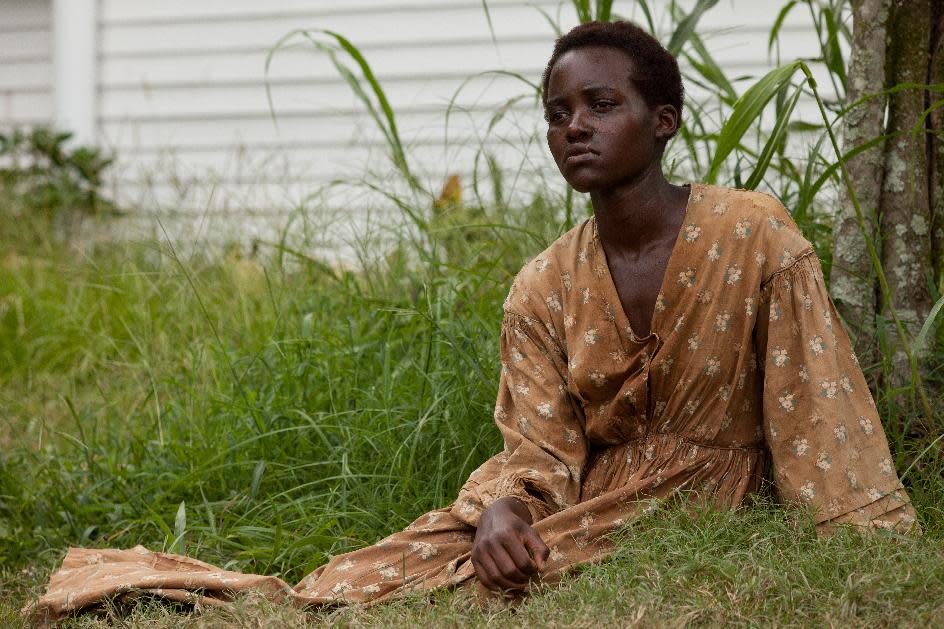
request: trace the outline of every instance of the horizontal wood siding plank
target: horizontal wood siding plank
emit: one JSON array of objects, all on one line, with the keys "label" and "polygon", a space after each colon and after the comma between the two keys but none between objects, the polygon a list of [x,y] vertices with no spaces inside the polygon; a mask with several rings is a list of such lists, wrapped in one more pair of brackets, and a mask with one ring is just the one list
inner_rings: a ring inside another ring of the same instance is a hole
[{"label": "horizontal wood siding plank", "polygon": [[52,35],[49,27],[44,29],[12,32],[0,32],[0,61],[15,59],[31,59],[42,58],[51,59],[52,41]]},{"label": "horizontal wood siding plank", "polygon": [[[482,0],[351,0],[341,3],[324,0],[280,0],[277,5],[251,0],[203,0],[199,3],[188,0],[164,0],[160,3],[120,0],[103,0],[101,18],[104,24],[133,24],[162,22],[197,22],[203,20],[257,20],[275,16],[315,16],[328,18],[343,15],[370,13],[389,13],[428,12],[459,7],[482,9]],[[558,6],[558,0],[488,0],[491,9],[513,6],[519,7],[536,6],[553,9]]]},{"label": "horizontal wood siding plank", "polygon": [[[230,220],[248,214],[266,214],[288,218],[291,212],[296,211],[298,222],[306,221],[324,226],[363,223],[365,215],[369,214],[374,218],[383,217],[382,227],[390,228],[399,221],[408,221],[408,216],[391,206],[388,198],[377,190],[353,184],[331,188],[307,182],[253,183],[239,183],[221,182],[215,189],[205,186],[139,185],[124,185],[119,190],[118,201],[131,208],[137,201],[144,198],[149,212],[172,217],[228,216]],[[563,187],[554,173],[529,173],[529,177],[534,181],[543,176],[547,185],[544,189],[548,198],[563,194]],[[524,194],[522,188],[513,199],[525,204],[534,200],[532,188]],[[485,202],[491,201],[492,190],[488,182],[483,181],[480,188]],[[477,203],[474,195],[467,190],[464,198],[471,204]],[[458,173],[464,182],[471,181],[471,175],[467,173]],[[431,207],[423,209],[431,214]]]},{"label": "horizontal wood siding plank", "polygon": [[0,15],[2,19],[0,23],[0,33],[25,31],[48,30],[50,25],[50,7],[49,0],[3,0],[0,4]]},{"label": "horizontal wood siding plank", "polygon": [[[225,48],[235,42],[242,46],[270,47],[286,34],[298,29],[330,29],[341,33],[355,44],[380,38],[391,44],[423,42],[448,42],[453,38],[488,37],[488,23],[482,9],[478,7],[449,9],[421,14],[422,18],[404,12],[372,13],[361,15],[340,15],[334,18],[309,22],[295,18],[275,17],[267,20],[229,22],[221,20],[211,22],[103,27],[101,49],[104,55],[144,51],[158,53],[167,50]],[[491,11],[497,39],[547,32],[550,36],[550,30],[539,13],[529,7],[503,7]]]},{"label": "horizontal wood siding plank", "polygon": [[[304,147],[287,147],[276,150],[228,150],[180,151],[169,149],[164,153],[117,155],[114,170],[118,176],[152,180],[225,177],[229,180],[275,181],[284,178],[312,176],[330,180],[341,177],[361,178],[373,174],[382,176],[392,168],[387,148],[380,144],[310,148]],[[503,164],[524,165],[540,170],[552,164],[543,145],[536,138],[530,145],[496,141],[492,142],[455,144],[446,148],[436,144],[417,145],[410,148],[409,159],[412,169],[432,173],[438,181],[452,170],[469,170],[474,167],[478,154],[483,150],[494,156]]]},{"label": "horizontal wood siding plank", "polygon": [[17,90],[30,91],[52,91],[52,63],[49,61],[0,62],[0,91],[13,91]]},{"label": "horizontal wood siding plank", "polygon": [[6,128],[50,124],[53,116],[53,106],[51,24],[51,6],[49,0],[5,0],[0,3],[0,127]]},{"label": "horizontal wood siding plank", "polygon": [[48,124],[53,120],[53,101],[51,91],[25,91],[0,91],[0,121],[8,125],[25,125]]},{"label": "horizontal wood siding plank", "polygon": [[[353,144],[386,144],[382,134],[371,121],[363,119],[357,129],[353,130],[344,125],[331,126],[324,117],[305,119],[284,119],[276,126],[270,121],[255,121],[235,127],[227,121],[215,124],[213,120],[184,123],[171,129],[162,124],[140,125],[129,122],[107,123],[103,130],[112,140],[111,148],[119,153],[149,154],[167,151],[170,147],[179,152],[226,150],[278,150],[284,147],[328,148]],[[527,135],[539,135],[543,142],[543,121],[539,112],[533,108],[511,112],[488,131],[490,114],[453,115],[447,127],[444,118],[432,119],[425,115],[399,117],[400,132],[407,147],[421,144],[438,146],[505,141],[521,141]],[[335,116],[344,123],[350,123],[350,116]]]}]

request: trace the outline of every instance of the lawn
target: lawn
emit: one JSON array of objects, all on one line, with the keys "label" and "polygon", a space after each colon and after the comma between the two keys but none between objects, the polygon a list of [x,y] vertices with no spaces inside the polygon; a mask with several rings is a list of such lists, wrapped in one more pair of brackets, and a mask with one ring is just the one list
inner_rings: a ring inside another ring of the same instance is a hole
[{"label": "lawn", "polygon": [[[502,300],[516,268],[555,235],[554,228],[524,240],[493,227],[462,234],[462,254],[433,261],[393,254],[357,270],[336,269],[282,250],[255,256],[187,257],[166,243],[143,242],[77,252],[4,234],[6,254],[0,265],[0,404],[4,426],[0,441],[0,625],[17,626],[17,609],[40,592],[68,546],[147,546],[187,554],[228,568],[277,575],[292,583],[334,554],[372,542],[429,509],[448,504],[469,472],[502,445],[490,418],[498,376],[497,346]],[[624,532],[618,555],[516,605],[477,604],[466,591],[381,606],[307,614],[246,599],[231,611],[181,615],[161,606],[142,606],[128,616],[80,617],[73,626],[301,626],[314,620],[347,626],[478,625],[493,624],[552,626],[727,624],[927,626],[944,622],[944,482],[934,448],[918,458],[927,441],[905,439],[896,455],[926,533],[917,539],[881,534],[867,539],[849,531],[820,541],[803,515],[766,503],[735,513],[689,513],[669,505]]]}]

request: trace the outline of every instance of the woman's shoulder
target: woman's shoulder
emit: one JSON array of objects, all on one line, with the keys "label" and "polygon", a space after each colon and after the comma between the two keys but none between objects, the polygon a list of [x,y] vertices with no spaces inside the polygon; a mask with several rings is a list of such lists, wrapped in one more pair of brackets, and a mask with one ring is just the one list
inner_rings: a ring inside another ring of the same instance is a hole
[{"label": "woman's shoulder", "polygon": [[775,196],[767,192],[707,184],[695,183],[691,195],[691,210],[697,208],[702,211],[696,213],[704,217],[710,217],[721,224],[747,219],[767,220],[776,231],[785,225],[799,231],[784,204]]},{"label": "woman's shoulder", "polygon": [[560,306],[565,294],[572,289],[574,277],[580,267],[590,263],[593,240],[594,221],[591,216],[560,236],[545,249],[525,263],[515,277],[504,304],[504,310],[509,313],[545,320],[560,311]]},{"label": "woman's shoulder", "polygon": [[745,259],[749,259],[762,267],[761,279],[765,280],[812,252],[813,248],[781,201],[770,193],[703,184],[695,184],[684,230],[695,231],[708,242],[716,243]]}]

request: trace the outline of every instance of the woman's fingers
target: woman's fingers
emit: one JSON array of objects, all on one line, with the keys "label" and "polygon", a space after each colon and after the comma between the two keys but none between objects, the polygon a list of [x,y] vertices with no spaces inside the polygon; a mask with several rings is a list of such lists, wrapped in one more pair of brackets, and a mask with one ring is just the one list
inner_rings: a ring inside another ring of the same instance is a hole
[{"label": "woman's fingers", "polygon": [[473,560],[477,575],[479,579],[485,587],[491,590],[509,590],[520,589],[521,586],[504,576],[502,568],[498,566],[495,556],[490,552],[484,552],[478,555],[477,563]]},{"label": "woman's fingers", "polygon": [[519,569],[515,561],[506,549],[509,546],[519,546],[520,550],[524,552],[523,546],[516,540],[511,540],[506,540],[503,544],[492,549],[491,557],[500,573],[502,578],[510,584],[512,589],[519,589],[527,585],[529,578],[529,574]]},{"label": "woman's fingers", "polygon": [[550,550],[546,544],[532,527],[529,527],[523,536],[522,540],[524,545],[530,552],[537,570],[543,570],[543,569],[550,554]]},{"label": "woman's fingers", "polygon": [[496,590],[500,588],[493,580],[492,576],[496,571],[492,561],[483,556],[474,556],[472,560],[476,575],[483,586],[490,590]]},{"label": "woman's fingers", "polygon": [[[485,544],[474,555],[472,559],[477,575],[484,586],[489,589],[496,590],[500,589],[509,590],[521,589],[527,586],[529,579],[528,573],[519,569],[511,555],[499,541]],[[524,555],[526,561],[530,562],[524,547],[518,541],[519,552]]]},{"label": "woman's fingers", "polygon": [[513,563],[519,573],[527,579],[538,571],[536,564],[529,555],[527,547],[523,544],[523,539],[506,539],[503,545],[504,549]]}]

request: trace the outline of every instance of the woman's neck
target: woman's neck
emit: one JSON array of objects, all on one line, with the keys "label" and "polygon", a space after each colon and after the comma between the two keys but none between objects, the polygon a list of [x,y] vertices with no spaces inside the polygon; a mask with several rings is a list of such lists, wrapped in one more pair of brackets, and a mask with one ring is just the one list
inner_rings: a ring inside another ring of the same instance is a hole
[{"label": "woman's neck", "polygon": [[665,178],[659,165],[655,165],[636,180],[608,190],[592,192],[590,196],[597,222],[599,236],[609,250],[616,249],[624,251],[638,251],[657,241],[675,237],[680,229],[688,194],[684,187],[672,185]]}]

